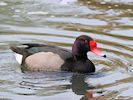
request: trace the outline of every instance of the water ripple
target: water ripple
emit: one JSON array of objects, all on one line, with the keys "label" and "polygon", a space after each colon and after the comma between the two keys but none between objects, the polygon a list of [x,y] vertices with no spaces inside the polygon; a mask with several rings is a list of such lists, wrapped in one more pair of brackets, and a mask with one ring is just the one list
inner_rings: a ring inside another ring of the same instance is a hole
[{"label": "water ripple", "polygon": [[[65,100],[71,99],[75,100],[79,99],[84,100],[86,92],[86,90],[92,90],[95,96],[99,98],[110,99],[121,99],[125,98],[132,99],[133,95],[129,93],[132,92],[133,58],[133,34],[133,30],[132,7],[133,3],[132,0],[79,0],[52,0],[52,2],[48,0],[6,0],[4,1],[0,1],[0,61],[0,98],[17,100],[21,98],[26,100],[33,99],[39,100],[46,99],[52,100],[56,98],[60,99],[65,97]],[[94,38],[98,42],[98,46],[107,56],[106,60],[105,58],[98,57],[92,53],[88,53],[88,58],[94,62],[96,69],[96,73],[89,75],[59,72],[47,73],[22,73],[18,64],[14,58],[13,53],[9,48],[10,44],[14,44],[27,43],[31,42],[34,43],[46,43],[56,45],[71,50],[72,45],[75,39],[78,35],[88,35]]]}]

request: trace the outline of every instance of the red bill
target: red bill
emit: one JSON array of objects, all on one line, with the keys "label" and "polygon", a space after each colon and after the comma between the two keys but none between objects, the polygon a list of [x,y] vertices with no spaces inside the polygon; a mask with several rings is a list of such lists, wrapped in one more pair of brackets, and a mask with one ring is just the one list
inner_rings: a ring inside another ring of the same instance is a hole
[{"label": "red bill", "polygon": [[97,47],[97,45],[96,41],[92,40],[91,42],[90,40],[90,50],[94,53],[99,56],[102,56],[106,58],[106,55],[101,52]]}]

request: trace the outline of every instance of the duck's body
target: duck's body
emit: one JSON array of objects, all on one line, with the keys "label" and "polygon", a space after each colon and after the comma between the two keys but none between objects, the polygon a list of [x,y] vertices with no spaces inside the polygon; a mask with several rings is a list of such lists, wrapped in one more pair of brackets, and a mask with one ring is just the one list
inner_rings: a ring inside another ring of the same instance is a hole
[{"label": "duck's body", "polygon": [[87,49],[82,47],[83,44],[81,38],[90,41],[88,40],[92,40],[92,38],[82,35],[84,36],[77,37],[80,38],[76,40],[73,46],[72,52],[71,52],[68,50],[55,46],[40,44],[23,44],[24,47],[21,47],[11,46],[11,50],[18,54],[22,55],[22,61],[19,61],[22,66],[23,67],[21,67],[23,71],[52,71],[59,70],[75,72],[79,72],[86,73],[95,72],[95,67],[93,63],[87,58]]}]

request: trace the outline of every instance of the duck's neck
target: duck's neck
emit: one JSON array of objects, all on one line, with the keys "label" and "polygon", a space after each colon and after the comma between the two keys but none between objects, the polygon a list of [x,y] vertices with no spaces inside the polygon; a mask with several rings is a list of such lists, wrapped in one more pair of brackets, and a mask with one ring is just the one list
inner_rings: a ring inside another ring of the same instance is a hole
[{"label": "duck's neck", "polygon": [[73,55],[75,60],[80,61],[86,61],[88,59],[87,56],[88,55]]}]

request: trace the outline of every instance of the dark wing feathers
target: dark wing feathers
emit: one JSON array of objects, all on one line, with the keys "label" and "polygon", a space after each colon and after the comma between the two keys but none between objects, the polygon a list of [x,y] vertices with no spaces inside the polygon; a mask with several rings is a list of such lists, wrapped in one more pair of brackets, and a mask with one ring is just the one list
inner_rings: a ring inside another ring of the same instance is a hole
[{"label": "dark wing feathers", "polygon": [[30,48],[33,47],[38,47],[45,46],[47,45],[41,44],[34,44],[36,43],[32,44],[24,43],[26,44],[21,44],[23,45],[27,45],[29,49]]},{"label": "dark wing feathers", "polygon": [[72,56],[71,52],[65,49],[58,47],[50,45],[42,44],[31,44],[25,43],[27,44],[23,44],[20,46],[10,46],[10,49],[15,52],[25,56],[28,56],[38,52],[52,52],[58,54],[61,58],[66,59],[70,57],[72,57]]}]

